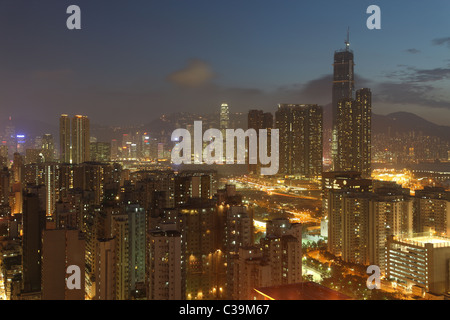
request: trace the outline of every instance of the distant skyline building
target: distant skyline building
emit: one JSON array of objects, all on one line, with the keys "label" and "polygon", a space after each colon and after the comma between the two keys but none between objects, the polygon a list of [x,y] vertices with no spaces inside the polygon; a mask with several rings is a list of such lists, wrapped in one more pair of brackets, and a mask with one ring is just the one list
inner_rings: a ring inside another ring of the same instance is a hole
[{"label": "distant skyline building", "polygon": [[229,107],[227,103],[222,103],[220,109],[220,130],[222,131],[222,135],[225,136],[225,131],[226,129],[230,129],[230,116]]},{"label": "distant skyline building", "polygon": [[72,163],[76,164],[85,162],[90,161],[90,128],[89,119],[87,116],[77,115],[72,119]]},{"label": "distant skyline building", "polygon": [[59,129],[60,135],[60,161],[63,163],[70,163],[71,161],[71,138],[70,123],[70,119],[68,115],[66,114],[62,114],[60,118],[60,125]]},{"label": "distant skyline building", "polygon": [[64,163],[70,163],[77,164],[90,161],[90,122],[88,116],[76,115],[71,120],[67,114],[62,114],[60,118],[60,161]]}]

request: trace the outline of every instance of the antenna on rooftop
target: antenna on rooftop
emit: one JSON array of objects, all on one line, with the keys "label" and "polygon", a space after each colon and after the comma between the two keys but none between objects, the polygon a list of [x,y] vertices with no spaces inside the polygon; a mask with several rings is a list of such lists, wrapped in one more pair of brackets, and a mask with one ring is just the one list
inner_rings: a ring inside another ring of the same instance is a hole
[{"label": "antenna on rooftop", "polygon": [[348,26],[347,34],[347,38],[345,42],[346,46],[346,49],[348,52],[350,44],[349,39],[349,28]]}]

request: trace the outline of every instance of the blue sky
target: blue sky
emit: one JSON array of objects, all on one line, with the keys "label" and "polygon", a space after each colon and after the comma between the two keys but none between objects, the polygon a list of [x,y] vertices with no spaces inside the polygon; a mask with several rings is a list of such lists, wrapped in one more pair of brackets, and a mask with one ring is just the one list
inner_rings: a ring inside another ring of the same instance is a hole
[{"label": "blue sky", "polygon": [[[358,76],[357,87],[370,87],[374,95],[373,111],[383,115],[397,110],[413,112],[431,121],[444,125],[450,123],[450,2],[445,0],[419,1],[382,1],[344,0],[340,1],[260,0],[145,0],[121,1],[49,0],[33,1],[3,0],[0,4],[0,37],[2,41],[0,52],[0,115],[31,116],[54,124],[61,113],[86,114],[98,123],[145,123],[165,112],[185,111],[213,112],[226,100],[233,111],[246,111],[252,107],[274,112],[277,103],[313,103],[326,104],[331,101],[331,76],[333,51],[344,47],[347,27],[350,27],[350,42],[355,54],[355,71]],[[66,8],[72,4],[80,5],[82,16],[82,30],[69,31],[66,27]],[[368,30],[366,9],[371,3],[381,7],[381,30]]]}]

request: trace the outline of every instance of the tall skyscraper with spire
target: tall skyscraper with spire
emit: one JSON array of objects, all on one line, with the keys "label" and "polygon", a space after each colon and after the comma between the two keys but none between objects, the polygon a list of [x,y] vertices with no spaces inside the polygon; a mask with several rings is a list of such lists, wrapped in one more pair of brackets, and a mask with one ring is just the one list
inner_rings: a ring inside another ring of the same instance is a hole
[{"label": "tall skyscraper with spire", "polygon": [[372,94],[369,88],[365,88],[357,90],[355,99],[353,95],[355,85],[354,76],[354,53],[350,50],[349,33],[345,42],[346,46],[345,50],[336,51],[334,57],[334,71],[332,101],[333,120],[332,125],[332,147],[333,171],[356,171],[361,173],[364,178],[369,178],[371,175],[371,134]]},{"label": "tall skyscraper with spire", "polygon": [[347,38],[345,42],[345,49],[341,50],[335,51],[333,68],[334,66],[332,97],[332,151],[333,169],[337,170],[338,143],[337,138],[337,129],[338,125],[337,121],[338,117],[338,104],[341,99],[353,99],[353,94],[355,82],[354,79],[354,55],[352,50],[350,50],[349,29],[347,33]]}]

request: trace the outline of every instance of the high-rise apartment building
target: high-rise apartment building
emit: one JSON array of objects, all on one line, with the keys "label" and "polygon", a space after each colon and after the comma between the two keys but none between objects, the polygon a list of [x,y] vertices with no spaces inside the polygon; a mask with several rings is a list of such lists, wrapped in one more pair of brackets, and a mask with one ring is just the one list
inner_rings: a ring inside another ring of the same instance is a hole
[{"label": "high-rise apartment building", "polygon": [[370,177],[371,173],[371,96],[370,89],[359,89],[356,94],[356,100],[348,99],[343,99],[338,102],[336,119],[337,137],[337,153],[335,167],[335,171],[356,171],[361,172],[364,177]]},{"label": "high-rise apartment building", "polygon": [[60,118],[60,125],[59,130],[60,138],[60,161],[63,163],[70,163],[71,161],[71,138],[70,123],[70,119],[68,115],[66,114],[62,114]]},{"label": "high-rise apartment building", "polygon": [[23,209],[23,231],[22,248],[23,252],[22,257],[23,272],[22,279],[22,293],[41,292],[41,265],[42,237],[42,231],[44,230],[46,221],[45,214],[45,190],[43,186],[27,188],[27,192],[24,196]]},{"label": "high-rise apartment building", "polygon": [[268,223],[269,227],[265,238],[260,240],[264,256],[271,268],[271,284],[276,285],[297,283],[302,281],[302,229],[301,224],[292,224],[286,219],[276,219]]},{"label": "high-rise apartment building", "polygon": [[184,281],[184,271],[182,263],[182,245],[181,232],[174,230],[154,230],[149,233],[149,272],[148,295],[149,300],[180,300],[185,298],[183,290],[184,286],[182,282]]},{"label": "high-rise apartment building", "polygon": [[385,272],[386,260],[386,249],[387,239],[392,235],[396,236],[412,234],[413,230],[413,200],[409,189],[405,189],[398,185],[392,182],[384,182],[379,185],[375,186],[373,195],[369,204],[369,245],[368,249],[369,253],[369,264],[379,266],[382,272]]},{"label": "high-rise apartment building", "polygon": [[77,115],[72,118],[72,163],[77,164],[85,162],[90,161],[90,129],[89,120],[87,116]]},{"label": "high-rise apartment building", "polygon": [[324,215],[328,220],[328,250],[335,255],[342,255],[343,245],[343,238],[344,200],[347,194],[354,193],[370,193],[372,190],[372,180],[361,178],[361,174],[357,172],[325,172],[323,175],[322,186]]},{"label": "high-rise apartment building", "polygon": [[[42,251],[42,300],[85,300],[85,267],[84,263],[85,249],[85,244],[83,235],[79,230],[57,229],[43,230]],[[65,280],[71,275],[67,273],[69,265],[78,267],[80,272],[78,281],[81,286],[78,288],[69,288]]]},{"label": "high-rise apartment building", "polygon": [[279,131],[279,173],[286,175],[294,175],[312,178],[321,176],[322,172],[323,139],[323,112],[322,107],[315,105],[280,104],[275,114],[275,126]]},{"label": "high-rise apartment building", "polygon": [[443,236],[450,237],[450,192],[445,190],[444,188],[436,187],[426,187],[422,190],[415,190],[414,209],[414,228],[415,232],[428,232],[430,231],[438,235]]},{"label": "high-rise apartment building", "polygon": [[[272,113],[268,112],[265,113],[261,110],[250,110],[248,113],[248,129],[254,129],[256,132],[259,144],[259,130],[264,129],[262,130],[267,130],[267,149],[269,153],[271,150],[271,129],[273,129],[274,121]],[[258,164],[249,164],[249,172],[253,174],[260,174],[261,164],[258,157]]]}]

